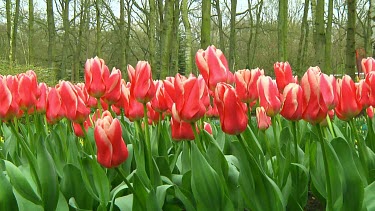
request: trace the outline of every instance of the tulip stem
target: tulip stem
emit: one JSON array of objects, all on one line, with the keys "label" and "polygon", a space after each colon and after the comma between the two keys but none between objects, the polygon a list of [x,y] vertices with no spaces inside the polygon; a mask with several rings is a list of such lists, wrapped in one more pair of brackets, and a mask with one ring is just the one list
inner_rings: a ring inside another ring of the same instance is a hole
[{"label": "tulip stem", "polygon": [[149,173],[150,179],[152,183],[153,184],[154,184],[153,165],[152,157],[151,144],[149,132],[148,122],[147,109],[146,103],[143,103],[144,117],[143,121],[144,125],[145,137],[146,148],[147,152],[146,151],[146,156],[148,160]]},{"label": "tulip stem", "polygon": [[332,192],[331,187],[331,181],[328,163],[327,151],[325,145],[325,139],[323,136],[321,128],[319,124],[315,125],[317,126],[319,138],[320,143],[323,156],[324,166],[325,170],[326,182],[327,200],[326,198],[327,210],[329,211],[333,210],[332,199],[332,195],[331,197]]},{"label": "tulip stem", "polygon": [[202,153],[204,152],[204,148],[202,144],[201,140],[196,128],[196,123],[194,122],[192,123],[191,124],[191,125],[194,135],[196,142],[197,145],[199,149]]},{"label": "tulip stem", "polygon": [[100,98],[97,98],[97,106],[99,110],[99,116],[103,115],[102,114],[102,107],[101,103]]},{"label": "tulip stem", "polygon": [[173,157],[172,163],[170,165],[170,169],[172,173],[176,165],[177,159],[182,150],[182,147],[181,147],[183,143],[182,142],[178,142],[176,143],[177,147],[177,151],[176,149],[174,156]]},{"label": "tulip stem", "polygon": [[360,160],[364,170],[367,181],[369,177],[368,166],[368,152],[366,144],[364,140],[361,140],[354,124],[354,119],[353,119],[348,122],[356,141],[357,141],[358,148],[358,152]]},{"label": "tulip stem", "polygon": [[336,136],[334,131],[333,128],[331,120],[328,114],[327,113],[326,119],[329,129],[333,138],[337,137]]},{"label": "tulip stem", "polygon": [[82,122],[80,125],[82,130],[84,134],[85,140],[87,143],[89,150],[89,152],[92,156],[93,159],[95,155],[94,152],[93,148],[89,139],[85,128]]},{"label": "tulip stem", "polygon": [[265,129],[264,131],[262,130],[260,131],[264,134],[266,146],[268,155],[269,155],[272,167],[273,172],[271,173],[273,174],[272,177],[275,178],[275,165],[273,159],[273,157],[270,144],[270,140],[268,138],[266,132],[265,134]]}]

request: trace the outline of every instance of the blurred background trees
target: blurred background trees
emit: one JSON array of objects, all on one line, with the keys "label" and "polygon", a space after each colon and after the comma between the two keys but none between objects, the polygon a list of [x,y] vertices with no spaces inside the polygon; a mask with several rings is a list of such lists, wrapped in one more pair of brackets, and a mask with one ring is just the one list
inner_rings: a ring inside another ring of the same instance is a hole
[{"label": "blurred background trees", "polygon": [[4,74],[4,68],[10,71],[18,65],[27,65],[44,69],[55,80],[63,79],[74,81],[82,81],[84,64],[87,58],[99,56],[105,60],[109,67],[117,67],[126,75],[126,64],[135,65],[138,60],[148,60],[151,64],[156,78],[164,78],[179,72],[183,74],[198,73],[193,58],[197,50],[213,44],[222,50],[226,55],[231,71],[247,68],[263,68],[268,75],[273,75],[273,64],[277,61],[289,61],[295,74],[302,76],[309,66],[319,66],[327,74],[348,74],[355,78],[356,72],[356,51],[361,52],[360,57],[373,56],[375,37],[375,0],[199,0],[0,0],[0,70],[0,74]]}]

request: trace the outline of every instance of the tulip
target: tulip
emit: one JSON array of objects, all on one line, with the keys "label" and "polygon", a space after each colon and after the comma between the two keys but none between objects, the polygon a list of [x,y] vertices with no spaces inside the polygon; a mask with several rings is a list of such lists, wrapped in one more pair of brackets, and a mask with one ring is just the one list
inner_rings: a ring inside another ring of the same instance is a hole
[{"label": "tulip", "polygon": [[126,117],[130,119],[128,120],[134,121],[142,119],[144,116],[143,104],[137,101],[130,91],[130,88],[131,84],[129,83],[124,87],[123,86],[124,89],[122,90],[124,94],[124,103],[122,107],[123,109],[124,107],[125,115]]},{"label": "tulip", "polygon": [[[357,100],[361,103],[364,108],[366,108],[370,106],[370,88],[368,84],[362,78],[356,85],[357,88],[356,95]],[[375,100],[375,96],[371,96],[373,101]]]},{"label": "tulip", "polygon": [[151,105],[154,110],[158,112],[164,112],[168,110],[169,109],[170,111],[173,104],[173,101],[171,97],[168,93],[165,88],[164,81],[158,80],[156,83],[156,92],[155,96],[151,101]]},{"label": "tulip", "polygon": [[178,73],[175,78],[175,82],[174,85],[175,89],[175,93],[177,97],[175,103],[178,114],[183,121],[190,122],[194,122],[198,120],[203,117],[206,111],[206,106],[209,106],[204,102],[207,102],[206,98],[208,98],[208,92],[205,92],[206,85],[203,80],[200,80],[194,76],[190,76],[190,77],[186,79],[180,75]]},{"label": "tulip", "polygon": [[271,124],[271,118],[268,116],[267,115],[265,109],[262,107],[257,107],[256,110],[256,115],[258,126],[258,127],[260,130],[264,130],[268,129]]},{"label": "tulip", "polygon": [[176,105],[174,104],[173,103],[172,109],[171,128],[171,135],[172,139],[176,141],[185,140],[194,140],[195,138],[194,133],[192,127],[190,123],[184,121],[180,118],[176,109]]},{"label": "tulip", "polygon": [[8,115],[7,114],[10,106],[12,102],[12,94],[10,90],[7,85],[6,81],[4,80],[0,80],[0,115],[0,119],[6,119]]},{"label": "tulip", "polygon": [[[79,137],[84,137],[84,133],[82,129],[81,124],[76,122],[72,122],[73,129],[76,136]],[[92,122],[91,122],[90,118],[88,118],[83,122],[83,126],[87,133],[88,128],[92,126]]]},{"label": "tulip", "polygon": [[275,81],[272,80],[271,77],[262,75],[263,76],[260,76],[257,83],[257,87],[259,96],[259,102],[260,106],[264,107],[265,110],[268,116],[272,117],[279,113],[281,106],[281,102],[279,96],[279,92]]},{"label": "tulip", "polygon": [[119,165],[125,161],[128,157],[128,150],[124,140],[122,137],[122,129],[119,120],[112,117],[109,111],[104,111],[101,118],[97,120],[95,124],[94,135],[95,140],[97,148],[97,159],[100,164],[107,168],[115,167]]},{"label": "tulip", "polygon": [[[365,90],[362,90],[362,91],[365,96],[363,97],[366,98],[367,96],[365,95],[368,95],[368,100],[369,105],[374,106],[375,106],[375,71],[372,71],[368,73],[365,78],[365,82],[367,86],[366,88],[364,87],[361,88]],[[367,99],[363,100],[361,100],[366,102]]]},{"label": "tulip", "polygon": [[47,101],[46,113],[46,117],[49,123],[54,123],[63,118],[65,114],[65,110],[63,109],[62,108],[62,103],[60,95],[57,89],[55,88],[50,88],[48,92]]},{"label": "tulip", "polygon": [[375,71],[375,59],[371,57],[366,58],[362,59],[361,63],[362,71],[363,71],[365,75],[368,75],[366,74],[372,71]]},{"label": "tulip", "polygon": [[19,104],[20,100],[18,91],[19,83],[18,77],[9,75],[4,77],[3,78],[4,82],[2,83],[6,83],[9,89],[12,96],[12,100],[10,105],[7,110],[5,120],[7,120],[11,119],[15,117],[20,117],[24,114],[23,113],[22,109],[20,109]]},{"label": "tulip", "polygon": [[295,83],[290,83],[284,88],[283,95],[283,105],[280,114],[285,118],[289,120],[296,121],[301,119],[302,117],[302,106],[303,96],[302,87],[299,85]]},{"label": "tulip", "polygon": [[162,114],[159,112],[155,111],[152,107],[151,103],[149,102],[146,104],[147,108],[148,124],[151,125],[152,123],[156,123],[156,124],[160,121],[158,120],[162,120],[164,116],[159,116]]},{"label": "tulip", "polygon": [[235,89],[238,96],[241,100],[243,102],[247,103],[251,103],[257,100],[259,96],[258,94],[257,87],[257,82],[258,78],[262,75],[264,75],[264,70],[262,70],[258,68],[250,70],[247,69],[239,70],[235,73],[235,83],[236,85]]},{"label": "tulip", "polygon": [[48,92],[48,88],[46,84],[44,83],[39,83],[38,87],[40,95],[39,96],[36,103],[36,108],[37,112],[41,113],[45,113],[46,112],[47,100]]},{"label": "tulip", "polygon": [[215,46],[209,46],[206,50],[200,49],[196,54],[195,58],[197,66],[205,81],[208,87],[212,91],[214,91],[217,83],[222,82],[233,83],[234,78],[232,73],[230,72],[227,61],[224,55],[220,49],[216,49]]},{"label": "tulip", "polygon": [[87,60],[85,66],[85,85],[89,95],[90,95],[96,98],[100,98],[101,97],[105,94],[106,90],[106,83],[109,77],[109,70],[107,66],[105,64],[104,60],[97,57],[95,57]]},{"label": "tulip", "polygon": [[372,119],[374,116],[374,108],[371,106],[369,106],[366,110],[366,112],[369,118]]},{"label": "tulip", "polygon": [[338,103],[338,99],[337,86],[336,80],[334,76],[332,75],[329,76],[325,74],[321,73],[319,79],[319,84],[320,90],[324,103],[321,104],[321,106],[323,106],[327,107],[328,110],[334,109]]},{"label": "tulip", "polygon": [[212,135],[213,134],[212,129],[212,127],[210,123],[206,122],[204,122],[204,130],[205,130],[210,134]]},{"label": "tulip", "polygon": [[39,95],[38,90],[37,77],[34,71],[30,70],[25,73],[22,73],[18,75],[18,85],[19,105],[20,109],[25,110],[26,110],[30,109],[34,107],[37,101],[37,96]]},{"label": "tulip", "polygon": [[208,117],[219,117],[219,115],[216,104],[214,102],[212,106],[210,105],[207,110],[206,115]]},{"label": "tulip", "polygon": [[325,119],[327,115],[328,109],[324,102],[320,87],[319,80],[321,72],[319,67],[310,67],[303,76],[301,80],[301,85],[303,92],[303,111],[302,118],[307,121],[313,124],[320,123],[324,119]]},{"label": "tulip", "polygon": [[275,72],[277,86],[280,92],[281,93],[282,93],[286,85],[290,83],[297,83],[296,79],[293,76],[291,67],[288,62],[276,62],[274,65],[274,74]]},{"label": "tulip", "polygon": [[221,127],[223,132],[234,135],[240,134],[242,132],[247,128],[248,118],[246,114],[246,106],[241,101],[236,94],[235,89],[231,85],[223,83],[219,83],[215,90],[215,96],[214,101],[217,107],[220,119]]},{"label": "tulip", "polygon": [[134,96],[136,100],[142,103],[146,103],[148,102],[154,97],[155,93],[155,85],[153,81],[152,76],[151,67],[149,63],[145,61],[139,61],[136,66],[135,71],[134,68],[130,65],[128,65],[128,72],[131,79],[130,78],[131,84],[130,91]]},{"label": "tulip", "polygon": [[113,69],[109,77],[106,81],[105,83],[106,87],[106,91],[103,97],[102,97],[105,102],[110,105],[114,104],[119,100],[121,93],[121,83],[122,77],[121,72],[119,69],[113,68]]},{"label": "tulip", "polygon": [[348,75],[344,75],[342,79],[338,79],[338,84],[339,102],[335,109],[335,112],[338,118],[342,120],[347,121],[356,116],[360,113],[362,109],[362,105],[361,104],[356,97],[356,87],[354,81]]}]

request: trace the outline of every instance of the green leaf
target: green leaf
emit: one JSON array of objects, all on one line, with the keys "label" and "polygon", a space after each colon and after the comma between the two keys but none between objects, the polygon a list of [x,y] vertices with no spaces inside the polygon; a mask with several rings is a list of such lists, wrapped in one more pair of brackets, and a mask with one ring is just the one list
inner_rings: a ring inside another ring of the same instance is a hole
[{"label": "green leaf", "polygon": [[69,210],[69,207],[67,202],[63,194],[60,191],[58,203],[56,209],[56,211],[64,211]]},{"label": "green leaf", "polygon": [[224,206],[223,202],[225,201],[224,190],[223,186],[217,173],[209,164],[197,148],[196,144],[192,144],[191,161],[192,174],[191,181],[191,185],[194,196],[196,201],[197,201],[198,209],[207,210],[213,209],[214,210],[219,210]]},{"label": "green leaf", "polygon": [[40,138],[38,147],[37,158],[37,171],[38,176],[41,186],[41,193],[43,201],[43,208],[47,210],[55,210],[58,202],[59,196],[59,191],[57,175],[53,161],[52,157],[46,149],[44,143],[44,141]]},{"label": "green leaf", "polygon": [[14,194],[17,201],[18,207],[18,209],[22,211],[23,210],[41,211],[45,211],[44,210],[40,202],[40,205],[38,205],[29,200],[21,195],[17,190],[14,190]]},{"label": "green leaf", "polygon": [[187,211],[194,211],[196,210],[193,204],[191,199],[186,196],[186,194],[184,194],[176,185],[175,187],[175,196],[183,203],[184,207],[186,210]]},{"label": "green leaf", "polygon": [[171,185],[161,185],[156,188],[156,197],[158,205],[160,209],[163,207],[166,195],[167,188],[168,189],[173,186]]},{"label": "green leaf", "polygon": [[104,170],[96,161],[92,160],[91,159],[92,172],[93,170],[94,185],[99,195],[100,203],[105,205],[109,202],[110,196],[110,190],[108,178]]},{"label": "green leaf", "polygon": [[66,164],[63,169],[63,174],[60,185],[61,189],[62,192],[65,197],[65,198],[69,199],[73,197],[80,208],[87,209],[92,209],[93,205],[93,199],[92,197],[87,190],[86,187],[82,187],[84,183],[81,173],[80,169],[79,169],[75,166],[72,164]]},{"label": "green leaf", "polygon": [[343,138],[339,137],[332,140],[331,143],[337,155],[342,166],[343,172],[342,176],[343,178],[342,184],[343,188],[342,190],[343,196],[343,205],[342,210],[360,210],[362,206],[362,203],[364,195],[364,186],[360,175],[353,158],[353,154],[351,153],[351,149],[348,143]]},{"label": "green leaf", "polygon": [[132,210],[133,204],[133,194],[130,194],[128,195],[116,198],[115,201],[115,205],[121,210]]},{"label": "green leaf", "polygon": [[363,207],[367,208],[368,211],[370,211],[375,210],[375,182],[372,182],[371,184],[367,186],[364,190],[364,196]]},{"label": "green leaf", "polygon": [[18,168],[12,163],[8,161],[4,160],[8,177],[10,178],[10,182],[13,186],[18,192],[21,196],[37,205],[41,205],[42,203],[41,198],[34,191],[30,184],[19,168]]},{"label": "green leaf", "polygon": [[0,166],[0,185],[1,189],[0,194],[0,210],[18,210],[18,207],[16,199],[13,193],[12,187],[10,183],[5,176],[2,171]]}]

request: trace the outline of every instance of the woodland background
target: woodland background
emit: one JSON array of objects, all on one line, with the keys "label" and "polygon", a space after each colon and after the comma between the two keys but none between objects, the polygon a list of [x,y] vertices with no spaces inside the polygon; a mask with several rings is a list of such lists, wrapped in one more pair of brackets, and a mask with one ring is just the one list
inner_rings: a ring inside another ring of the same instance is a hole
[{"label": "woodland background", "polygon": [[135,65],[138,60],[146,60],[151,63],[155,78],[164,78],[179,72],[183,74],[198,73],[194,60],[195,52],[201,48],[205,49],[212,44],[224,52],[232,72],[241,69],[264,68],[267,75],[273,75],[273,64],[278,61],[289,61],[295,74],[301,76],[309,66],[320,66],[323,72],[330,74],[347,74],[356,77],[356,49],[359,57],[374,56],[375,38],[375,0],[225,0],[69,0],[0,0],[0,75],[11,74],[19,70],[23,72],[29,69],[35,69],[39,77],[49,84],[55,84],[57,80],[63,79],[75,82],[83,80],[83,67],[87,58],[98,56],[104,59],[110,68],[115,67],[123,71],[123,76],[127,78],[126,64]]}]

